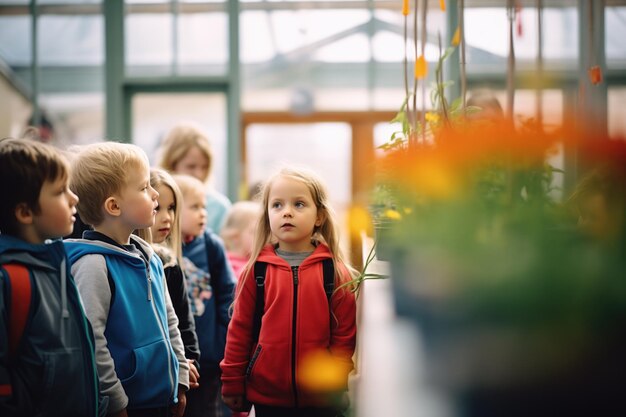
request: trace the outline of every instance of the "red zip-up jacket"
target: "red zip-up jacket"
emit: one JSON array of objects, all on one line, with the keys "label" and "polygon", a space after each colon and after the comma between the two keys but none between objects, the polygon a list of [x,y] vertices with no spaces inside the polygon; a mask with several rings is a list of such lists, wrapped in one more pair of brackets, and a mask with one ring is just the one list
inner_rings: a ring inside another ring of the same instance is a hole
[{"label": "red zip-up jacket", "polygon": [[[335,292],[331,299],[331,308],[336,319],[330,320],[328,302],[323,285],[323,272],[322,259],[332,258],[328,247],[320,243],[314,251],[296,270],[276,254],[273,246],[267,245],[256,260],[268,263],[265,282],[265,309],[258,344],[252,347],[252,332],[256,295],[256,283],[252,272],[238,282],[233,315],[228,329],[225,356],[221,363],[222,375],[222,395],[227,396],[245,395],[252,403],[275,406],[291,407],[320,406],[318,397],[303,389],[298,382],[300,361],[313,351],[325,350],[345,364],[345,388],[349,371],[353,368],[352,358],[356,339],[356,307],[354,294],[344,288]],[[341,265],[345,278],[349,277],[347,269]]]}]

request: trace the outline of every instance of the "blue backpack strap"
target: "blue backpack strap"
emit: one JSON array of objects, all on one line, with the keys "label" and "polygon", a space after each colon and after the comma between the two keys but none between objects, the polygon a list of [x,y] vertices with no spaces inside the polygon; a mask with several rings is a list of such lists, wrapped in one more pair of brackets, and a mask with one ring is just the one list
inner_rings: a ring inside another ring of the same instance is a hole
[{"label": "blue backpack strap", "polygon": [[256,299],[252,333],[252,346],[258,342],[260,333],[262,317],[264,313],[265,297],[265,278],[267,267],[267,263],[258,261],[254,265],[254,275],[256,286]]}]

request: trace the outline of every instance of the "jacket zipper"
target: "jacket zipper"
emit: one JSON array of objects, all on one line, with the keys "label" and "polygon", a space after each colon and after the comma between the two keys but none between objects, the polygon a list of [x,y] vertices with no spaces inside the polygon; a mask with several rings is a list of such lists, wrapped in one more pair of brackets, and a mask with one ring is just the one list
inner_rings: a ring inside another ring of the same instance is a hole
[{"label": "jacket zipper", "polygon": [[247,379],[251,374],[252,370],[261,351],[262,347],[259,343],[255,350],[249,363],[245,374]]},{"label": "jacket zipper", "polygon": [[291,357],[292,379],[292,387],[294,395],[295,407],[298,408],[298,397],[296,381],[296,340],[297,318],[297,300],[298,278],[298,267],[296,266],[291,267],[293,275],[294,290],[293,297],[293,308],[292,331],[292,353]]},{"label": "jacket zipper", "polygon": [[[151,287],[152,279],[150,271],[150,266],[149,262],[144,262],[146,267],[147,276],[148,292],[148,301],[150,301],[153,312],[157,320],[160,325],[159,327],[163,338],[163,341],[166,345],[168,352],[168,373],[170,385],[172,387],[171,392],[175,399],[177,394],[176,391],[177,387],[174,387],[174,378],[172,374],[172,367],[170,351],[168,344],[168,338],[165,332],[165,326],[160,317],[157,310],[152,297],[152,291]],[[169,326],[168,329],[168,333],[169,335]],[[166,315],[167,313],[167,307],[166,309]]]}]

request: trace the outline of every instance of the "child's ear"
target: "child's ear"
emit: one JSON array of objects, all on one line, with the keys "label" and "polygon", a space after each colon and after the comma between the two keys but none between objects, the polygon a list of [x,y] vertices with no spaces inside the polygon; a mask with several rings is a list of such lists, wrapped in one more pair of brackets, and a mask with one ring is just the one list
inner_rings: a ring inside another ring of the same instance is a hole
[{"label": "child's ear", "polygon": [[110,197],[105,200],[104,204],[104,208],[106,213],[112,216],[118,216],[121,214],[121,210],[118,203],[115,198],[116,197]]},{"label": "child's ear", "polygon": [[33,224],[34,215],[33,210],[25,203],[19,203],[15,208],[15,216],[18,222],[25,225]]},{"label": "child's ear", "polygon": [[324,222],[325,220],[325,216],[323,213],[319,213],[318,211],[317,218],[315,224],[316,227],[320,227]]}]

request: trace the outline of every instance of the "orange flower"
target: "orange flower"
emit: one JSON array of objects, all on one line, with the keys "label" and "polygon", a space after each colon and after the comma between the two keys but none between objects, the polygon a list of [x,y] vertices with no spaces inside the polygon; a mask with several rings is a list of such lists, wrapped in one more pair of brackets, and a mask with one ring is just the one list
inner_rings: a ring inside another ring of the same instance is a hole
[{"label": "orange flower", "polygon": [[403,0],[402,9],[402,13],[404,16],[408,16],[410,8],[409,7],[410,0]]},{"label": "orange flower", "polygon": [[459,45],[461,40],[460,27],[457,27],[456,31],[455,32],[451,41],[451,43],[453,46],[457,46]]},{"label": "orange flower", "polygon": [[311,352],[303,357],[299,367],[300,371],[298,377],[298,381],[304,389],[316,393],[327,393],[340,391],[344,389],[347,382],[347,376],[350,371],[350,366],[346,363],[333,356],[325,350]]},{"label": "orange flower", "polygon": [[445,11],[446,9],[445,0],[440,0],[440,7],[442,11]]},{"label": "orange flower", "polygon": [[424,56],[422,55],[417,58],[417,59],[415,63],[415,79],[422,79],[426,77],[428,73],[428,64]]},{"label": "orange flower", "polygon": [[603,79],[602,72],[601,68],[598,66],[592,66],[588,71],[589,78],[591,82],[593,85],[597,85],[601,83]]}]

